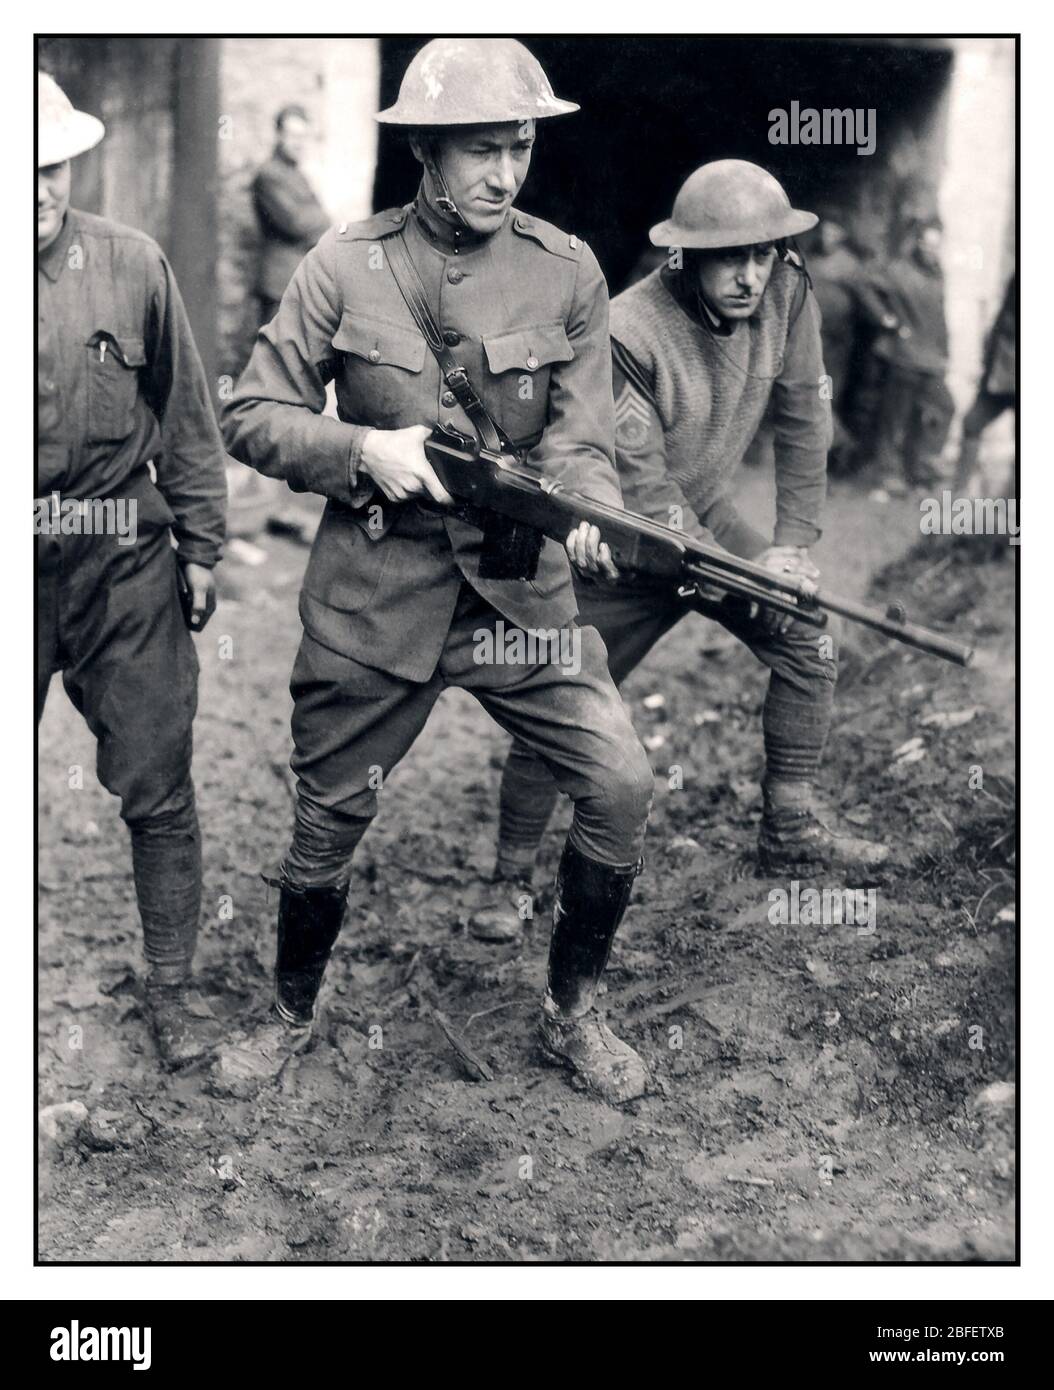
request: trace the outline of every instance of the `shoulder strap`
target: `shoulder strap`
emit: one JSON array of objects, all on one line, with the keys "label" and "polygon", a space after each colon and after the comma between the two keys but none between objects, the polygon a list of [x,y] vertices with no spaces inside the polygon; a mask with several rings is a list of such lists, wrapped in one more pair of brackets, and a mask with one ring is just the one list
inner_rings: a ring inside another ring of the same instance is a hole
[{"label": "shoulder strap", "polygon": [[438,363],[446,383],[473,424],[484,447],[499,454],[509,447],[502,430],[491,417],[474,389],[465,369],[457,360],[444,341],[428,300],[424,285],[401,231],[384,242],[388,263],[397,286],[417,326]]}]

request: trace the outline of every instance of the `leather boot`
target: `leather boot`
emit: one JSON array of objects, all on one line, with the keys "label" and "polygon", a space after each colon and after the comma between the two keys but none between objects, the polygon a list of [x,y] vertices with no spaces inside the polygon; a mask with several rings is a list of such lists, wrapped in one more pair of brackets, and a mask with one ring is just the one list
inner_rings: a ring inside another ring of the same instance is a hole
[{"label": "leather boot", "polygon": [[887,845],[855,836],[834,821],[833,817],[820,811],[813,785],[806,781],[780,781],[772,779],[763,786],[764,808],[758,843],[759,870],[766,875],[787,875],[799,878],[813,876],[829,869],[866,871],[875,869],[889,860],[890,850]]},{"label": "leather boot", "polygon": [[332,887],[298,888],[283,884],[280,891],[273,1006],[269,1018],[249,1033],[238,1036],[220,1054],[213,1070],[213,1091],[242,1098],[251,1097],[262,1085],[275,1081],[290,1058],[305,1049],[310,1040],[316,1002],[329,957],[345,918],[348,884]]},{"label": "leather boot", "polygon": [[500,849],[485,905],[472,914],[468,923],[470,934],[480,941],[505,944],[521,941],[526,921],[531,920],[535,894],[533,886],[534,859],[514,859]]},{"label": "leather boot", "polygon": [[147,979],[145,993],[146,1013],[162,1063],[168,1068],[176,1069],[200,1060],[214,1053],[222,1037],[220,1025],[206,1005],[192,995],[188,971],[180,978],[173,977],[173,972],[156,968]]},{"label": "leather boot", "polygon": [[310,1027],[314,1016],[314,1008],[328,961],[344,920],[347,904],[348,884],[333,887],[299,888],[283,885],[279,905],[275,975],[275,1011],[282,1020],[294,1027]]},{"label": "leather boot", "polygon": [[628,904],[632,886],[641,866],[620,869],[589,859],[568,843],[565,847],[557,877],[553,932],[550,946],[547,987],[540,1030],[542,1051],[550,1060],[573,1069],[591,1091],[610,1103],[623,1103],[643,1095],[648,1083],[648,1070],[639,1055],[610,1031],[594,1004],[596,989],[608,960],[614,936]]}]

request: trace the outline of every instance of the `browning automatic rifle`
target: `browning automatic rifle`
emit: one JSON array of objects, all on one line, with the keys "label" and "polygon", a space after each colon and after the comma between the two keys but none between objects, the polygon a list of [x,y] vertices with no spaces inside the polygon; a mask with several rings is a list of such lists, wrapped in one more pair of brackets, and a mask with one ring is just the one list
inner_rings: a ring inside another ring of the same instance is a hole
[{"label": "browning automatic rifle", "polygon": [[639,515],[597,502],[534,475],[511,457],[482,447],[478,441],[436,425],[425,445],[426,455],[444,487],[456,500],[455,514],[484,530],[494,515],[526,524],[538,533],[538,545],[520,578],[532,578],[543,535],[562,544],[571,530],[584,520],[597,526],[619,569],[671,581],[686,598],[704,584],[764,605],[819,628],[826,626],[828,614],[834,612],[913,647],[965,667],[974,651],[964,644],[906,621],[903,607],[894,602],[884,612],[827,592],[799,575],[782,575]]}]

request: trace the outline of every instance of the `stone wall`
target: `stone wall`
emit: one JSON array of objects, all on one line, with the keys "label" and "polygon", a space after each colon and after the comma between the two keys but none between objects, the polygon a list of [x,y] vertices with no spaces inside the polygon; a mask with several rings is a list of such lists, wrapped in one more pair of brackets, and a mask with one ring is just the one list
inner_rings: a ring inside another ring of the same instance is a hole
[{"label": "stone wall", "polygon": [[[945,227],[944,263],[950,343],[949,385],[961,409],[969,407],[981,368],[983,342],[1002,303],[1007,280],[1014,267],[1016,150],[1015,131],[1015,59],[1013,39],[965,37],[955,40],[955,62],[949,91],[945,141],[940,187],[940,205]],[[1001,428],[1009,435],[1013,427],[1008,417]]]}]

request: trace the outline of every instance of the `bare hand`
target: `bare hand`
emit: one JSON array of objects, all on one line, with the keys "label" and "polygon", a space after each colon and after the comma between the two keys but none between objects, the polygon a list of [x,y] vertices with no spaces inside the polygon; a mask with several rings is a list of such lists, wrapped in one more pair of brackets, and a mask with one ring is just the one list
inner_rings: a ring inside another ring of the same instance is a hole
[{"label": "bare hand", "polygon": [[419,496],[426,496],[443,506],[453,506],[453,499],[444,488],[428,460],[423,447],[431,432],[428,427],[421,425],[394,430],[371,430],[365,438],[362,448],[359,469],[374,481],[389,500],[400,501]]},{"label": "bare hand", "polygon": [[612,559],[608,544],[601,541],[599,528],[583,520],[578,527],[570,532],[564,544],[569,558],[579,571],[590,576],[602,575],[607,580],[618,580],[619,573]]},{"label": "bare hand", "polygon": [[[754,562],[780,575],[795,576],[806,581],[804,590],[814,592],[821,573],[804,547],[771,545],[757,557]],[[759,617],[769,631],[777,635],[782,635],[787,632],[794,620],[792,615],[755,603],[751,607],[750,617]]]},{"label": "bare hand", "polygon": [[182,574],[190,598],[189,613],[186,624],[191,631],[202,632],[216,608],[216,595],[215,580],[212,570],[205,566],[191,562],[181,562]]}]

